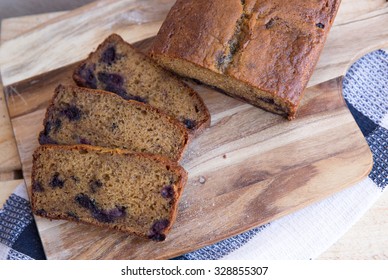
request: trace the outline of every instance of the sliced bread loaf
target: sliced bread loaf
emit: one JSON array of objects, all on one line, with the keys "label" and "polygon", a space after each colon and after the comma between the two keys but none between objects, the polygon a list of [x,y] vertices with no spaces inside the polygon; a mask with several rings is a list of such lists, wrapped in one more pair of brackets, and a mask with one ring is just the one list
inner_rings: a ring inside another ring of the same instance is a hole
[{"label": "sliced bread loaf", "polygon": [[187,175],[184,169],[173,162],[163,157],[94,147],[86,145],[73,146],[45,145],[38,147],[33,156],[32,183],[32,193],[31,197],[33,212],[37,215],[53,219],[64,219],[117,229],[126,232],[131,233],[157,241],[163,241],[172,226],[175,219],[179,199],[187,179]]},{"label": "sliced bread loaf", "polygon": [[187,144],[188,138],[187,132],[183,125],[173,118],[160,112],[151,106],[134,101],[127,101],[112,93],[73,86],[65,86],[61,85],[56,88],[51,104],[48,108],[44,122],[44,129],[39,136],[39,144],[63,144],[68,145],[85,144],[104,147],[125,149],[136,152],[143,152],[162,155],[174,160],[179,160]]},{"label": "sliced bread loaf", "polygon": [[210,124],[210,115],[206,107],[198,93],[181,81],[174,75],[158,66],[153,60],[124,41],[119,35],[113,34],[106,39],[93,53],[75,69],[73,76],[74,81],[80,86],[96,89],[101,89],[115,93],[125,99],[130,100],[134,100],[149,104],[173,116],[181,122],[188,128],[190,132],[198,132]]}]

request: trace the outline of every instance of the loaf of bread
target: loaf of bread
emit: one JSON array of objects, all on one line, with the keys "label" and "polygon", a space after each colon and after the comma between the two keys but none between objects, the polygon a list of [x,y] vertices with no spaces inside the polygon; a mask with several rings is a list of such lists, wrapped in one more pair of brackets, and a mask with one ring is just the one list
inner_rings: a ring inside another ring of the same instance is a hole
[{"label": "loaf of bread", "polygon": [[154,61],[144,54],[138,51],[129,44],[124,41],[119,35],[113,34],[106,39],[93,53],[75,69],[73,77],[74,81],[80,86],[95,89],[101,89],[115,93],[125,99],[130,100],[134,100],[152,105],[168,114],[173,116],[186,126],[192,134],[197,133],[210,124],[210,115],[201,97],[192,89],[180,80],[174,75],[157,65]]},{"label": "loaf of bread", "polygon": [[138,152],[142,152],[163,155],[175,161],[179,160],[187,144],[188,134],[184,126],[174,118],[160,112],[152,106],[134,101],[127,101],[112,93],[99,90],[95,90],[73,86],[66,86],[60,85],[56,89],[51,103],[46,112],[44,123],[44,129],[39,136],[39,144],[61,144],[65,145],[84,144],[112,148],[118,148]]},{"label": "loaf of bread", "polygon": [[261,0],[178,0],[170,11],[159,32],[150,51],[151,56],[166,68],[184,76],[195,79],[222,90],[230,95],[272,112],[294,119],[304,90],[316,64],[340,4],[340,0]]},{"label": "loaf of bread", "polygon": [[175,219],[180,196],[187,179],[187,175],[183,168],[163,157],[137,153],[129,153],[119,150],[106,149],[83,145],[75,146],[43,145],[36,150],[33,156],[32,181],[32,191],[31,199],[33,211],[36,215],[52,219],[64,219],[112,228],[144,237],[157,241],[163,241],[171,228]]}]

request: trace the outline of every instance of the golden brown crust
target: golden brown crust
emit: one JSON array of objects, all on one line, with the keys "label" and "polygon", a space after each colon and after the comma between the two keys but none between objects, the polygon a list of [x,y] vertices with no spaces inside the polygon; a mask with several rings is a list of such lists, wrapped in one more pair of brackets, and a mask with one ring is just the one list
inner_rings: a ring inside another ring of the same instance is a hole
[{"label": "golden brown crust", "polygon": [[[196,135],[210,124],[210,114],[203,100],[199,94],[183,82],[174,74],[164,69],[151,58],[135,49],[132,45],[125,41],[118,35],[113,33],[98,46],[95,52],[90,53],[88,57],[78,65],[73,73],[73,79],[78,86],[87,87],[91,87],[86,79],[80,74],[85,64],[89,64],[93,63],[97,65],[96,58],[108,45],[117,45],[121,44],[135,52],[143,58],[149,66],[163,72],[165,79],[173,80],[175,84],[184,89],[181,91],[181,95],[190,96],[192,102],[198,106],[199,114],[194,126],[188,130],[191,135]],[[178,117],[166,109],[162,109],[165,104],[152,103],[151,105],[158,108],[167,114],[172,115],[176,118]],[[140,90],[136,93],[141,95],[145,93]],[[98,88],[101,86],[98,82],[94,88]]]},{"label": "golden brown crust", "polygon": [[[163,156],[140,153],[134,153],[117,149],[110,149],[93,146],[85,145],[64,146],[58,145],[44,145],[37,148],[33,154],[33,162],[31,182],[31,187],[37,182],[36,175],[37,171],[36,164],[39,160],[40,155],[46,150],[69,151],[80,151],[84,150],[89,151],[95,151],[102,154],[106,153],[114,155],[116,154],[125,155],[142,159],[149,159],[159,164],[168,166],[169,170],[178,175],[179,179],[176,187],[176,191],[171,202],[172,205],[169,217],[169,224],[159,233],[166,235],[170,230],[176,218],[178,204],[185,185],[187,181],[187,172],[175,162]],[[36,204],[36,199],[34,190],[32,188],[31,193],[31,201],[33,212],[36,215],[51,219],[62,219],[90,224],[102,227],[106,227],[137,235],[143,237],[150,237],[145,233],[134,232],[117,224],[102,223],[97,221],[83,219],[79,220],[64,214],[53,214],[49,212],[40,212]]]},{"label": "golden brown crust", "polygon": [[[257,106],[264,107],[266,101],[268,106],[274,113],[285,112],[290,119],[294,118],[304,90],[316,64],[328,33],[333,22],[341,0],[329,0],[321,1],[309,0],[305,1],[297,0],[286,1],[278,0],[270,1],[244,0],[216,0],[212,1],[200,0],[178,0],[169,13],[158,34],[150,51],[151,56],[168,69],[175,71],[182,75],[197,79],[228,92],[230,95],[240,97]],[[188,69],[195,66],[199,72],[206,69],[212,78],[196,76]],[[229,82],[221,79],[217,75],[224,76],[232,81],[233,86],[225,85]],[[184,66],[179,68],[174,65],[169,65],[169,61],[174,60]],[[238,86],[246,87],[246,93],[242,93]]]}]

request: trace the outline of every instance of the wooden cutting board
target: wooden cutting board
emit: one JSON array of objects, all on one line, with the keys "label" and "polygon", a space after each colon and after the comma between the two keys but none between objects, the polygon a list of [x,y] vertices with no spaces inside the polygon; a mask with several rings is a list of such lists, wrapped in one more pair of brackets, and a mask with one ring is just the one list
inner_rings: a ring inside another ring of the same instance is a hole
[{"label": "wooden cutting board", "polygon": [[[118,232],[64,221],[50,221],[37,217],[37,223],[47,257],[51,259],[166,259],[191,251],[242,232],[293,212],[357,182],[369,173],[373,160],[367,144],[347,108],[341,95],[342,81],[341,76],[354,59],[374,48],[388,46],[388,31],[384,26],[388,19],[386,1],[344,1],[310,85],[318,84],[307,89],[297,119],[291,122],[226,96],[203,86],[193,85],[203,98],[211,113],[212,119],[211,127],[193,141],[185,155],[182,164],[189,173],[189,179],[183,194],[176,223],[166,241],[161,243],[155,243]],[[38,144],[37,136],[42,127],[43,115],[57,83],[71,83],[72,63],[81,59],[111,32],[117,32],[131,42],[151,36],[155,34],[173,1],[124,1],[102,1],[55,17],[35,28],[3,44],[1,48],[0,63],[10,116],[17,143],[26,182],[30,184],[31,154]],[[140,50],[145,50],[150,43],[152,39],[136,44]],[[80,22],[90,24],[86,32],[78,27]],[[13,57],[15,48],[23,52],[23,56]],[[365,36],[362,41],[357,40],[356,31]],[[353,7],[350,3],[362,7],[364,13]],[[89,34],[95,34],[90,41]]]}]

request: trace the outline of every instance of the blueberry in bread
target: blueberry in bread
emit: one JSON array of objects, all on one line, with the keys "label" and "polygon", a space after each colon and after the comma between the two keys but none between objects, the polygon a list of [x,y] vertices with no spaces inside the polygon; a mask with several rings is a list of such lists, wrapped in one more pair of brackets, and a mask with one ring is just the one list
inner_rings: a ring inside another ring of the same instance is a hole
[{"label": "blueberry in bread", "polygon": [[84,145],[72,146],[50,145],[43,145],[36,150],[33,156],[31,199],[33,211],[36,215],[52,219],[62,219],[86,223],[115,229],[134,234],[157,241],[163,241],[171,228],[176,217],[178,204],[182,191],[187,179],[187,174],[182,167],[164,157],[138,153],[131,153],[116,149],[107,149]]},{"label": "blueberry in bread", "polygon": [[74,81],[80,86],[95,89],[100,89],[112,92],[127,100],[134,100],[149,104],[174,117],[184,124],[191,133],[199,132],[210,124],[210,115],[206,107],[198,93],[181,81],[174,75],[160,67],[151,59],[123,40],[119,35],[113,34],[106,39],[85,61],[81,62],[75,70],[73,76]]},{"label": "blueberry in bread", "polygon": [[99,90],[95,90],[73,86],[67,86],[59,85],[56,89],[51,103],[46,112],[44,123],[44,129],[39,136],[39,144],[61,144],[66,145],[85,144],[110,148],[118,148],[138,152],[143,152],[162,155],[176,161],[179,160],[187,144],[188,134],[184,126],[174,118],[164,114],[149,105],[133,101],[125,100],[112,93]]},{"label": "blueberry in bread", "polygon": [[277,114],[283,115],[292,120],[295,116],[304,90],[316,64],[340,4],[340,0],[260,0],[178,0],[170,11],[151,47],[150,54],[162,66],[180,75],[198,80],[204,83],[222,90],[230,95]]}]

